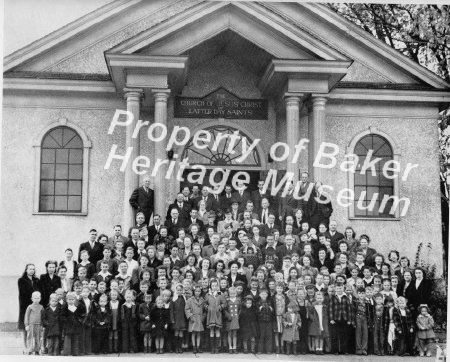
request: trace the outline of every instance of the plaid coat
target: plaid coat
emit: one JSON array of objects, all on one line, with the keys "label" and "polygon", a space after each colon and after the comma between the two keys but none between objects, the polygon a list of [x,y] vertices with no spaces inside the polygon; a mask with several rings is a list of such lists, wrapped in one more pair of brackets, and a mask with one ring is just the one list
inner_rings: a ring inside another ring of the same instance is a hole
[{"label": "plaid coat", "polygon": [[[369,328],[372,328],[373,324],[373,309],[371,304],[367,302],[365,302],[365,315],[367,319],[367,324]],[[355,327],[356,324],[357,308],[358,303],[360,303],[358,299],[356,297],[353,301],[352,306],[352,323]]]},{"label": "plaid coat", "polygon": [[328,305],[328,310],[330,318],[330,321],[352,321],[352,306],[347,296],[345,295],[341,296],[341,302],[336,295],[330,296],[330,301]]},{"label": "plaid coat", "polygon": [[401,317],[401,313],[399,308],[394,308],[393,313],[393,321],[395,326],[396,332],[409,333],[410,329],[415,327],[414,326],[411,311],[407,308],[405,308],[406,312],[406,323],[403,322]]}]

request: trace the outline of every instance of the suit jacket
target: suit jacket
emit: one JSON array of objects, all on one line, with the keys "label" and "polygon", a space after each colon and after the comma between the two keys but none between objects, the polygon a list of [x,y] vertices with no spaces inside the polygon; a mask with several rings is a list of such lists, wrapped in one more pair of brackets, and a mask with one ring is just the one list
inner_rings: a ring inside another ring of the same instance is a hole
[{"label": "suit jacket", "polygon": [[137,243],[136,241],[136,246],[131,238],[127,243],[124,244],[123,249],[123,255],[125,255],[125,253],[128,247],[132,247],[134,251],[134,254],[133,259],[135,259],[137,254]]},{"label": "suit jacket", "polygon": [[87,250],[89,254],[89,261],[95,266],[97,262],[103,258],[103,244],[100,243],[96,241],[93,248],[92,249],[89,241],[86,242],[82,243],[81,243],[79,248],[78,257],[78,262],[81,262],[80,253],[83,250]]},{"label": "suit jacket", "polygon": [[240,203],[239,206],[239,211],[241,212],[245,210],[246,208],[247,201],[251,199],[251,195],[249,191],[245,190],[244,189],[242,196],[237,191],[233,193],[233,199],[238,201]]},{"label": "suit jacket", "polygon": [[[148,227],[148,230],[149,244],[152,245],[154,244],[154,239],[157,234],[159,234],[159,232],[157,230],[155,225],[152,225]],[[160,224],[160,227],[164,225]]]},{"label": "suit jacket", "polygon": [[226,194],[222,194],[224,195],[220,195],[219,200],[220,206],[223,214],[227,209],[231,209],[231,206],[233,199],[234,201],[233,196],[231,193],[229,199]]},{"label": "suit jacket", "polygon": [[261,204],[263,198],[265,198],[269,200],[269,204],[271,200],[271,195],[267,192],[266,192],[262,194],[260,193],[259,189],[257,190],[252,191],[251,196],[251,200],[253,201],[254,205],[254,210],[259,216],[260,218],[260,211],[262,207]]},{"label": "suit jacket", "polygon": [[[116,245],[115,244],[116,239],[115,236],[113,236],[108,238],[108,243],[112,245]],[[124,236],[125,235],[120,235],[119,237],[119,241],[120,239],[124,245],[128,240],[128,237]]]},{"label": "suit jacket", "polygon": [[294,245],[291,246],[291,251],[288,250],[286,245],[279,245],[276,250],[279,263],[279,267],[283,266],[282,265],[282,261],[284,256],[288,255],[290,256],[294,253],[296,253],[300,255],[300,250]]},{"label": "suit jacket", "polygon": [[137,212],[143,212],[146,217],[146,222],[148,222],[150,216],[153,212],[154,206],[154,192],[152,189],[148,189],[148,192],[146,192],[143,186],[142,186],[135,189],[132,194],[129,200],[130,204],[135,210]]},{"label": "suit jacket", "polygon": [[[218,206],[218,202],[217,204],[213,196],[214,195],[209,194],[206,198],[206,209],[208,212],[212,210],[216,211],[216,210]],[[199,210],[199,202],[203,200],[203,196],[202,195],[200,196],[193,201],[195,201],[195,205]]]},{"label": "suit jacket", "polygon": [[[200,229],[199,231],[203,231],[205,227],[204,223],[201,219],[197,218],[195,221],[195,223],[199,225]],[[193,219],[189,216],[187,220],[186,226],[188,227],[189,226],[194,223],[192,220]]]},{"label": "suit jacket", "polygon": [[430,280],[424,278],[420,284],[418,288],[416,288],[416,282],[414,279],[411,283],[412,285],[411,292],[412,294],[410,299],[409,302],[413,307],[417,309],[417,307],[421,304],[425,304],[429,305],[432,289],[432,285]]},{"label": "suit jacket", "polygon": [[171,210],[173,209],[177,209],[179,213],[179,218],[181,218],[182,219],[184,224],[185,224],[190,216],[191,207],[189,203],[183,202],[182,207],[179,206],[177,201],[175,201],[175,202],[169,205],[166,217],[166,220],[171,218]]},{"label": "suit jacket", "polygon": [[[240,212],[242,213],[239,213],[238,217],[238,221],[241,222],[244,220],[244,212]],[[260,219],[257,213],[253,212],[251,214],[251,219],[253,219],[260,220]]]},{"label": "suit jacket", "polygon": [[[247,280],[246,276],[245,276],[241,274],[237,274],[235,281],[240,281],[244,282],[245,287],[244,288],[246,287],[248,283]],[[228,283],[231,287],[233,282],[232,281],[231,274],[228,274],[227,277]]]},{"label": "suit jacket", "polygon": [[280,230],[279,226],[275,223],[273,227],[274,228],[270,228],[267,224],[262,225],[260,229],[260,235],[266,237],[275,229],[277,229],[279,232]]},{"label": "suit jacket", "polygon": [[[318,202],[315,198],[311,198],[312,206],[310,213],[310,219],[311,227],[318,228],[319,223],[324,222],[328,227],[329,219],[332,214],[333,210],[332,205],[330,200],[328,203],[322,203]],[[325,195],[320,195],[319,199],[325,201],[326,199]]]},{"label": "suit jacket", "polygon": [[172,218],[169,217],[165,222],[165,226],[167,226],[168,230],[168,234],[176,238],[178,237],[178,229],[180,228],[184,228],[185,226],[184,220],[183,220],[179,217],[177,220],[176,224],[175,225],[172,221]]},{"label": "suit jacket", "polygon": [[[365,265],[372,267],[374,266],[374,255],[378,253],[377,252],[375,249],[368,247],[366,253],[365,259],[364,261]],[[357,252],[361,250],[362,249],[358,248],[355,251],[355,256]],[[355,258],[356,260],[356,257]]]},{"label": "suit jacket", "polygon": [[280,198],[279,209],[279,213],[283,218],[283,222],[285,218],[285,217],[289,215],[295,216],[294,215],[294,210],[298,208],[298,200],[294,199],[293,193]]},{"label": "suit jacket", "polygon": [[337,231],[336,231],[334,235],[331,235],[330,231],[331,240],[330,241],[331,247],[336,254],[338,251],[338,243],[343,239],[345,239],[345,236],[341,233]]}]

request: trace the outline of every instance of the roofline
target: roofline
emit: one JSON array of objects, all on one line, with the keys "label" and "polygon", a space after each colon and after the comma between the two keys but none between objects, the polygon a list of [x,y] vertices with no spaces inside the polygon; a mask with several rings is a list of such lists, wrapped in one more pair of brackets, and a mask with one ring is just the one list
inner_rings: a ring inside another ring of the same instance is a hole
[{"label": "roofline", "polygon": [[302,3],[301,5],[323,18],[346,33],[365,46],[370,48],[384,57],[389,59],[394,58],[399,61],[399,66],[412,74],[421,80],[437,88],[450,89],[450,83],[446,81],[425,67],[417,63],[393,48],[381,40],[370,34],[355,24],[335,12],[327,6],[319,3]]},{"label": "roofline", "polygon": [[40,54],[78,34],[78,33],[91,27],[106,19],[118,14],[125,9],[129,8],[142,1],[143,0],[116,0],[101,7],[50,33],[39,39],[4,57],[3,71],[6,72]]}]

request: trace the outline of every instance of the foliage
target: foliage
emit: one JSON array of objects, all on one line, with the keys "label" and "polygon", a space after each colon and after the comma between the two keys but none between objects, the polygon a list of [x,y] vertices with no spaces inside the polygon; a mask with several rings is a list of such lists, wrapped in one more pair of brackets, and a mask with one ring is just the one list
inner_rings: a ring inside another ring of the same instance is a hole
[{"label": "foliage", "polygon": [[328,4],[332,9],[384,42],[432,71],[446,80],[450,82],[450,5],[444,4],[439,5],[433,4],[384,4],[362,3],[345,3],[343,4]]},{"label": "foliage", "polygon": [[431,279],[433,284],[433,289],[430,301],[430,310],[435,322],[435,328],[436,332],[442,332],[446,331],[447,311],[447,280],[441,276],[436,275],[437,268],[435,263],[431,263],[430,260],[429,255],[432,249],[432,244],[428,242],[424,251],[424,244],[422,241],[418,246],[417,251],[415,256],[414,267],[420,267],[425,270],[427,278]]}]

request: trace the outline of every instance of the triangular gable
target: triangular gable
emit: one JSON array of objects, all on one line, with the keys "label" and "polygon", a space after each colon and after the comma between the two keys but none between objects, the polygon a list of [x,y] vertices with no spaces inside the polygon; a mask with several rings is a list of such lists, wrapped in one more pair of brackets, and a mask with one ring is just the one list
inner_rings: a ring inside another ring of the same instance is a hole
[{"label": "triangular gable", "polygon": [[[5,58],[5,71],[31,71],[35,72],[108,74],[104,56],[105,52],[130,54],[135,53],[154,55],[180,55],[204,41],[224,31],[233,31],[269,53],[275,58],[318,60],[354,60],[344,81],[407,84],[424,84],[442,90],[450,87],[445,81],[372,36],[323,5],[306,3],[210,2],[196,0],[178,1],[158,1],[118,0],[105,9],[103,16],[98,11],[98,23],[92,13],[71,24],[68,32],[63,29]],[[77,24],[80,30],[76,34]]]}]

